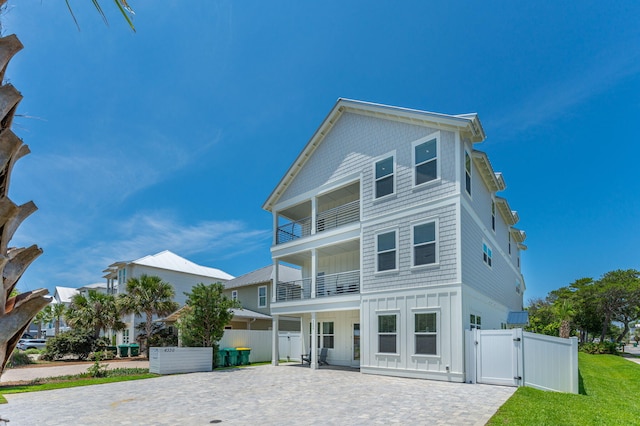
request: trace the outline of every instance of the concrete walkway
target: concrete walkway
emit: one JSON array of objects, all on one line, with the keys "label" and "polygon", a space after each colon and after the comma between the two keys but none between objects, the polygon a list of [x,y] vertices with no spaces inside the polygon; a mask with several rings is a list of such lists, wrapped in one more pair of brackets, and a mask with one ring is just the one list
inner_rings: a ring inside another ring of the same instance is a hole
[{"label": "concrete walkway", "polygon": [[512,387],[462,384],[361,374],[357,371],[324,368],[315,371],[296,363],[277,367],[269,365],[200,373],[165,376],[152,379],[4,396],[10,403],[0,406],[0,417],[10,420],[10,426],[31,425],[205,425],[211,424],[312,425],[426,424],[435,425],[483,425],[517,389]]},{"label": "concrete walkway", "polygon": [[[65,376],[86,373],[88,368],[93,365],[93,362],[79,362],[77,363],[71,363],[64,365],[48,366],[44,365],[40,366],[30,366],[7,369],[0,378],[0,382],[32,381],[39,378]],[[120,368],[149,368],[149,362],[144,358],[139,360],[110,360],[101,362],[102,365],[107,365],[107,369]]]}]

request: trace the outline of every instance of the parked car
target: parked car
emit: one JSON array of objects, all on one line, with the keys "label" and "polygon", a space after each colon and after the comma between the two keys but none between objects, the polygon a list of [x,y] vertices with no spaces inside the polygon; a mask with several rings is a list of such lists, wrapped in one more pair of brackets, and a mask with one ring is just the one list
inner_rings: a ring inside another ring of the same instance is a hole
[{"label": "parked car", "polygon": [[21,350],[34,349],[44,349],[46,346],[46,340],[44,339],[20,339],[17,345],[17,348]]},{"label": "parked car", "polygon": [[22,339],[32,339],[34,338],[33,335],[30,334],[25,332],[24,334],[23,332]]}]

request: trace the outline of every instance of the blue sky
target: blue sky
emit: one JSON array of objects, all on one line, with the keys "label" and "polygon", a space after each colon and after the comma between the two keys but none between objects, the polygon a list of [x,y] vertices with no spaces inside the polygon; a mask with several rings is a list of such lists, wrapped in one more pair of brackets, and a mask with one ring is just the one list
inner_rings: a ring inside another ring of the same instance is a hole
[{"label": "blue sky", "polygon": [[132,33],[110,0],[102,2],[110,24],[106,27],[89,1],[70,1],[81,27],[79,32],[62,1],[11,0],[2,21],[4,34],[16,33],[26,47],[12,61],[5,77],[24,94],[13,129],[33,151],[15,165],[9,194],[17,204],[33,200],[40,209],[22,224],[11,245],[24,246],[36,243],[46,251],[21,278],[19,289],[74,287],[102,281],[102,270],[114,261],[129,260],[168,249],[195,262],[220,269],[237,276],[269,264],[272,218],[260,207],[339,97],[452,114],[478,112],[488,137],[478,148],[488,153],[495,170],[503,172],[508,188],[501,194],[520,215],[519,228],[526,230],[528,250],[522,257],[526,285],[525,302],[584,276],[598,277],[611,269],[640,268],[640,182],[636,157],[640,119],[640,4],[636,2],[598,2],[338,1],[306,2],[284,1],[171,1],[131,0],[137,32]]}]

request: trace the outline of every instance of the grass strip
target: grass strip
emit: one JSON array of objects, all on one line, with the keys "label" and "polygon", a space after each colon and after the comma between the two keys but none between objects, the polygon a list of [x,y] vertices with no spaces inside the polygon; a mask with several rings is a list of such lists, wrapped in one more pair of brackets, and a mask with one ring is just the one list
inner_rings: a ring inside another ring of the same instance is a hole
[{"label": "grass strip", "polygon": [[67,376],[60,378],[49,378],[46,383],[28,384],[12,385],[0,386],[0,403],[6,403],[6,399],[1,396],[4,395],[51,390],[110,383],[138,380],[160,377],[160,375],[149,373],[141,374],[96,378],[85,378],[76,376],[76,379],[71,379]]},{"label": "grass strip", "polygon": [[514,394],[497,412],[487,424],[492,425],[581,425],[611,425],[638,424],[640,420],[640,406],[634,397],[640,393],[640,365],[618,356],[610,355],[591,355],[579,352],[580,395],[542,391],[526,387],[519,388]]}]

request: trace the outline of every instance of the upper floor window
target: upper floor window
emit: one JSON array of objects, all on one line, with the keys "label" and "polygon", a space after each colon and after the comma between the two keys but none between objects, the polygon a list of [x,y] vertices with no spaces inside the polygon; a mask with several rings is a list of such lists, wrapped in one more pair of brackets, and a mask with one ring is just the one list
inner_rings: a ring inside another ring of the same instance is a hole
[{"label": "upper floor window", "polygon": [[238,299],[238,292],[237,290],[233,290],[231,294],[231,298],[233,301],[237,301]]},{"label": "upper floor window", "polygon": [[465,150],[465,187],[466,191],[470,196],[471,194],[471,159],[469,154]]},{"label": "upper floor window", "polygon": [[383,197],[395,193],[394,170],[394,157],[390,156],[375,163],[375,198]]},{"label": "upper floor window", "polygon": [[516,293],[520,294],[521,292],[521,283],[519,279],[516,279],[515,288],[516,286]]},{"label": "upper floor window", "polygon": [[389,231],[391,232],[381,233],[376,235],[377,266],[376,271],[381,272],[381,271],[394,270],[397,268],[397,250],[396,231]]},{"label": "upper floor window", "polygon": [[415,354],[433,355],[437,355],[437,317],[435,312],[428,313],[415,313]]},{"label": "upper floor window", "polygon": [[388,315],[378,315],[378,353],[397,353],[397,314],[392,314]]},{"label": "upper floor window", "polygon": [[261,308],[265,308],[267,305],[267,287],[265,286],[260,286],[258,289],[258,307]]},{"label": "upper floor window", "polygon": [[490,267],[492,267],[492,251],[491,247],[487,244],[483,242],[483,261]]},{"label": "upper floor window", "polygon": [[414,170],[414,185],[417,186],[434,180],[438,178],[438,157],[437,153],[438,147],[438,136],[434,137],[430,137],[425,141],[419,141],[414,144],[413,148]]},{"label": "upper floor window", "polygon": [[511,255],[511,234],[512,233],[508,232],[508,254]]},{"label": "upper floor window", "polygon": [[495,212],[496,214],[496,208],[495,201],[493,198],[491,201],[491,223],[492,229],[495,233],[496,225],[496,217]]},{"label": "upper floor window", "polygon": [[436,221],[426,223],[413,225],[413,266],[417,266],[433,264],[437,263],[437,249],[436,226]]}]

